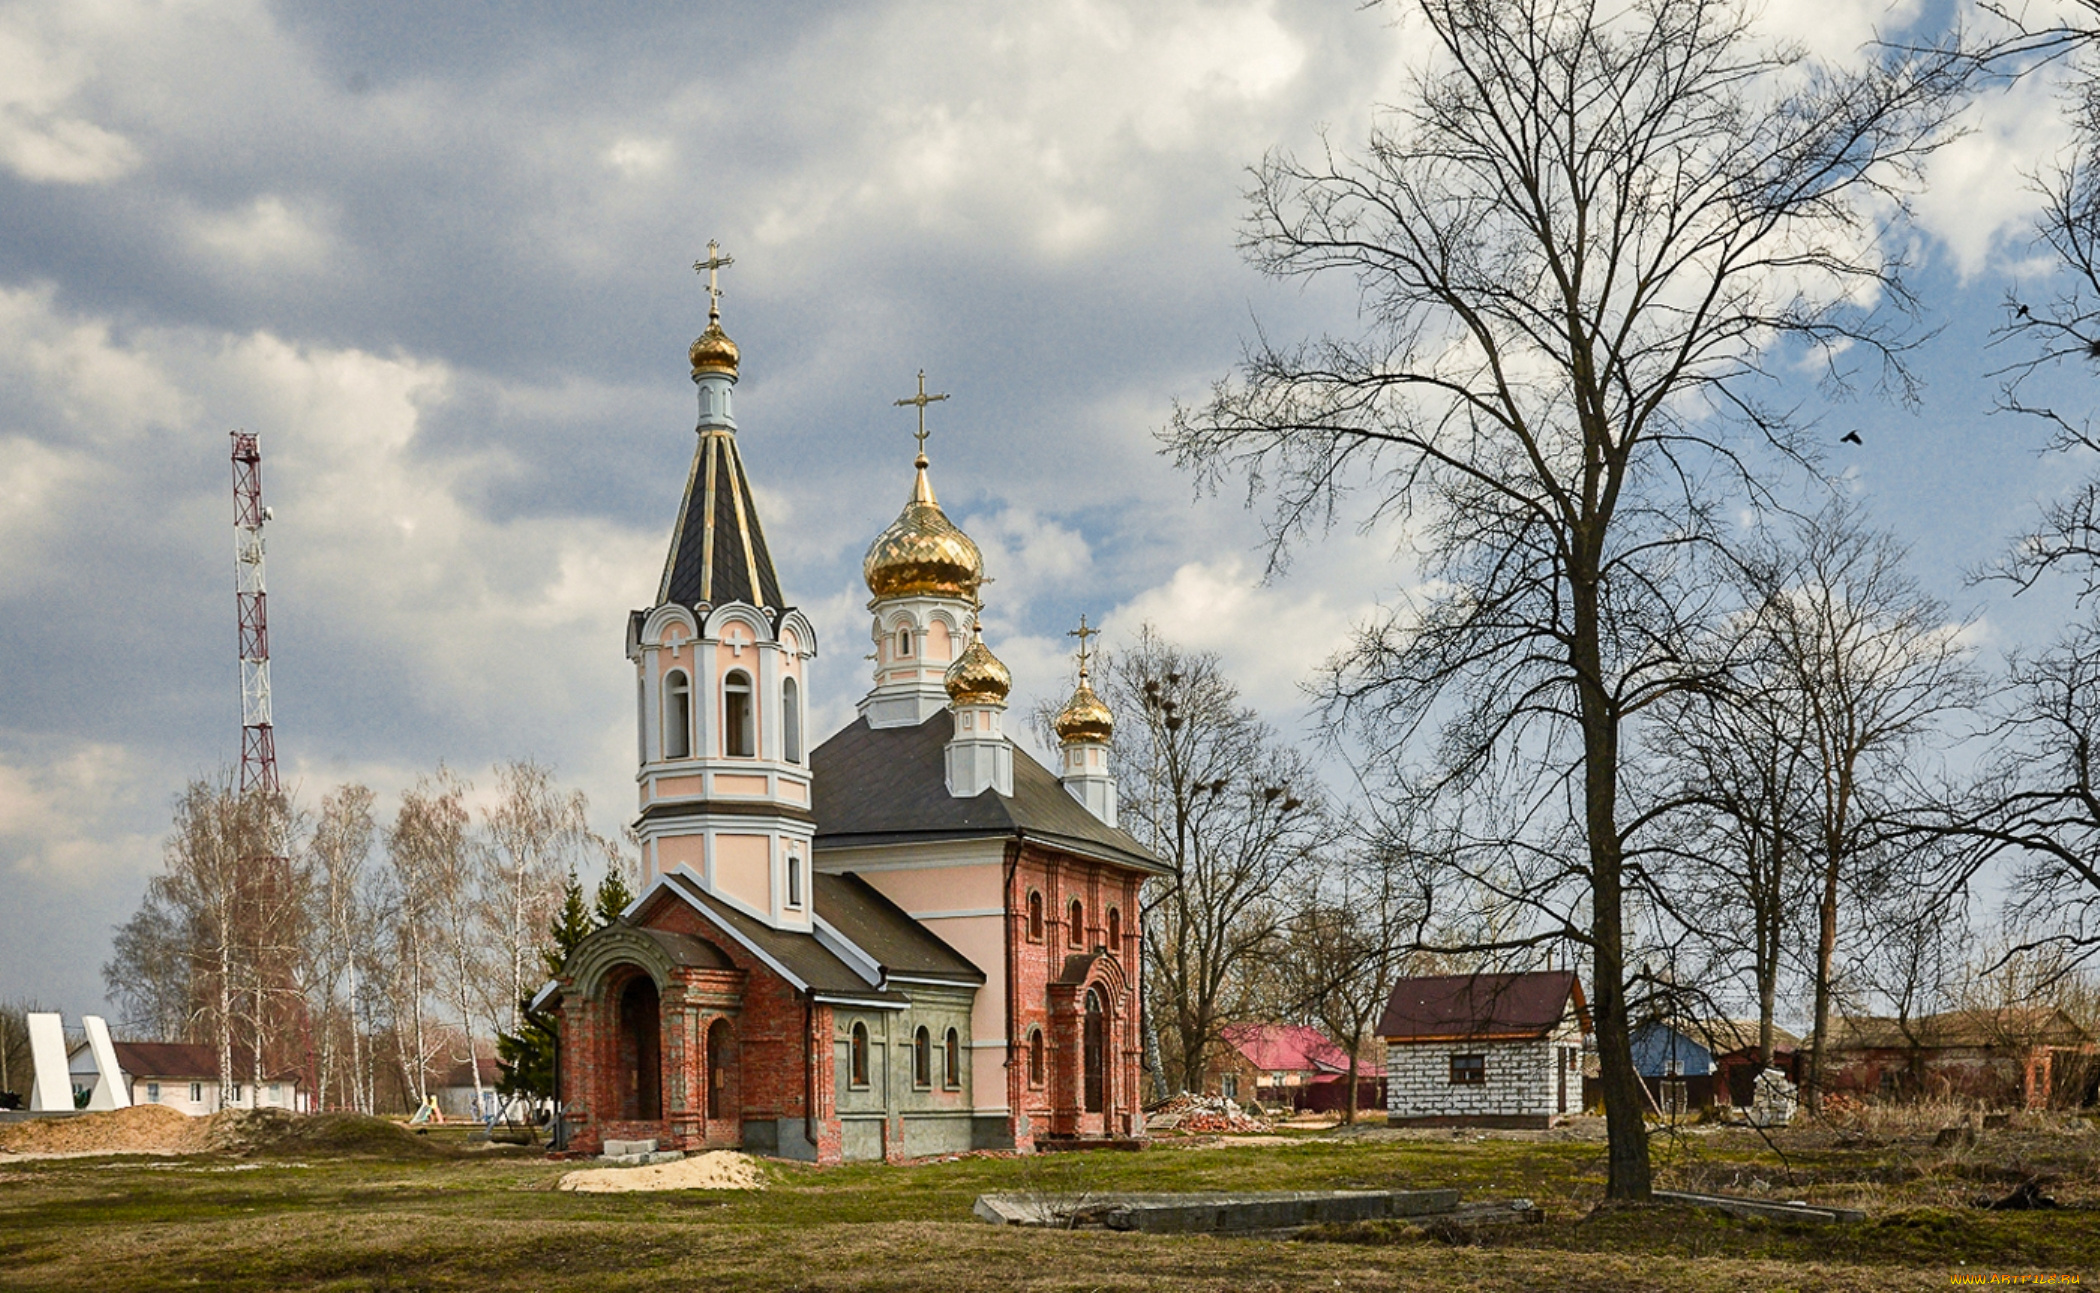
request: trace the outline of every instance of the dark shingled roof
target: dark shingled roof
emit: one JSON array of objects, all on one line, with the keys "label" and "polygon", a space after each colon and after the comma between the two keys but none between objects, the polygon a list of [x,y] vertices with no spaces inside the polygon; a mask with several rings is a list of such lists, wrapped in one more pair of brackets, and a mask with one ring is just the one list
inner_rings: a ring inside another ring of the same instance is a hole
[{"label": "dark shingled roof", "polygon": [[879,965],[886,979],[897,976],[948,980],[974,985],[986,982],[984,972],[858,876],[851,873],[836,875],[819,872],[814,875],[815,914]]},{"label": "dark shingled roof", "polygon": [[699,884],[676,872],[664,876],[666,887],[700,911],[727,934],[780,969],[797,988],[809,990],[819,998],[841,997],[901,1006],[910,1004],[904,995],[877,988],[811,933],[776,929],[707,894]]},{"label": "dark shingled roof", "polygon": [[701,433],[656,602],[690,605],[704,602],[715,606],[739,601],[780,611],[786,609],[733,432],[709,430]]},{"label": "dark shingled roof", "polygon": [[1588,1028],[1587,1009],[1573,971],[1539,971],[1522,973],[1493,973],[1405,978],[1395,984],[1377,1034],[1394,1041],[1470,1038],[1516,1039],[1546,1036],[1560,1025],[1572,1003],[1585,1032]]},{"label": "dark shingled roof", "polygon": [[[219,1070],[217,1046],[207,1043],[115,1042],[113,1048],[119,1069],[134,1079],[160,1078],[217,1082]],[[232,1058],[231,1078],[235,1082],[251,1081],[254,1066],[252,1052],[236,1044]],[[296,1068],[266,1074],[265,1081],[287,1082],[299,1080]]]},{"label": "dark shingled roof", "polygon": [[953,735],[953,716],[942,711],[916,727],[874,729],[861,717],[811,752],[813,808],[817,823],[816,845],[820,849],[899,843],[1023,836],[1066,850],[1164,874],[1169,869],[1127,832],[1105,825],[1066,791],[1055,775],[1017,746],[1014,750],[1014,795],[1007,797],[990,790],[968,799],[953,797],[946,788],[944,748]]}]

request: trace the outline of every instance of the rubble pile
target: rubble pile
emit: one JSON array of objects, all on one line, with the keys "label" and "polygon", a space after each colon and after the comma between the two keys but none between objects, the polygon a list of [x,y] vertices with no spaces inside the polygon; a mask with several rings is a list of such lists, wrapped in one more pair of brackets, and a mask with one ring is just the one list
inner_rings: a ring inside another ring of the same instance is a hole
[{"label": "rubble pile", "polygon": [[1272,1130],[1272,1123],[1225,1097],[1181,1093],[1146,1111],[1146,1128],[1148,1132],[1176,1131],[1185,1134],[1258,1133]]}]

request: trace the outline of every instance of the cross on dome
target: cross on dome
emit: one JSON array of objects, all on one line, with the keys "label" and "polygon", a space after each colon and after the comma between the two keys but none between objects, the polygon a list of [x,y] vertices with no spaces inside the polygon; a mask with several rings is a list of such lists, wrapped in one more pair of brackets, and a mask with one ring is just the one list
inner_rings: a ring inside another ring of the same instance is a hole
[{"label": "cross on dome", "polygon": [[1089,639],[1100,634],[1100,630],[1088,626],[1086,615],[1082,613],[1078,629],[1067,631],[1067,635],[1079,639],[1078,656],[1079,674],[1082,684],[1086,681],[1088,674],[1088,663],[1090,658]]},{"label": "cross on dome", "polygon": [[949,399],[948,393],[927,394],[924,369],[919,369],[917,376],[917,392],[915,396],[894,400],[894,406],[917,406],[918,424],[915,436],[918,443],[918,465],[926,466],[925,443],[929,433],[925,419],[925,411],[928,404]]},{"label": "cross on dome", "polygon": [[733,258],[720,254],[719,243],[711,238],[708,244],[708,258],[702,261],[696,261],[693,267],[696,273],[704,272],[708,275],[707,291],[710,297],[710,318],[713,322],[719,319],[719,299],[722,294],[718,281],[718,271],[734,264]]}]

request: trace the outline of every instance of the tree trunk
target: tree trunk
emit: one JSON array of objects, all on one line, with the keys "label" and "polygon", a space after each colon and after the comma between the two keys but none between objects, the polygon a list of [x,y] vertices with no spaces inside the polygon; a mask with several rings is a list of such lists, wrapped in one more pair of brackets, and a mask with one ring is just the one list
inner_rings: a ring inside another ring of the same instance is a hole
[{"label": "tree trunk", "polygon": [[1594,579],[1574,580],[1574,664],[1583,730],[1585,814],[1591,867],[1593,975],[1592,1001],[1608,1136],[1608,1198],[1646,1200],[1651,1195],[1651,1177],[1641,1085],[1631,1057],[1629,1008],[1625,992],[1623,916],[1623,855],[1616,823],[1617,730],[1602,683],[1598,591]]},{"label": "tree trunk", "polygon": [[1823,888],[1818,907],[1818,938],[1814,998],[1814,1026],[1804,1098],[1810,1112],[1820,1114],[1825,1074],[1826,1047],[1830,1022],[1834,957],[1837,935],[1837,909],[1840,855],[1832,850],[1826,863]]}]

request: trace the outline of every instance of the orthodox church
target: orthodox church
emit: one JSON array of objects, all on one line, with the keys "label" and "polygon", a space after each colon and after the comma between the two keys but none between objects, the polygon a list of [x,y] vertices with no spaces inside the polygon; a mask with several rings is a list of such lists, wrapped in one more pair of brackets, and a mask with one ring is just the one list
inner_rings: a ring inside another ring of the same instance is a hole
[{"label": "orthodox church", "polygon": [[574,1149],[652,1137],[665,1148],[728,1148],[820,1162],[911,1157],[981,1148],[1033,1150],[1051,1141],[1120,1140],[1140,1135],[1139,887],[1166,868],[1116,823],[1111,713],[1088,685],[1083,623],[1078,687],[1054,721],[1061,748],[1055,773],[1015,746],[1004,729],[1011,675],[983,640],[977,613],[985,574],[979,548],[943,514],[928,473],[923,373],[917,398],[920,443],[907,503],[864,558],[874,652],[873,682],[853,723],[811,748],[804,713],[819,645],[812,623],[784,597],[740,455],[733,401],[740,361],[711,280],[709,324],[688,355],[698,392],[698,441],[654,605],[630,614],[625,646],[636,671],[642,894],[621,920],[584,940],[535,1004],[559,1017],[558,1078]]}]

